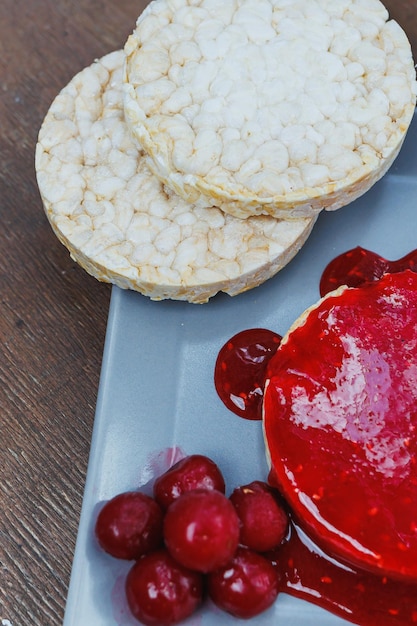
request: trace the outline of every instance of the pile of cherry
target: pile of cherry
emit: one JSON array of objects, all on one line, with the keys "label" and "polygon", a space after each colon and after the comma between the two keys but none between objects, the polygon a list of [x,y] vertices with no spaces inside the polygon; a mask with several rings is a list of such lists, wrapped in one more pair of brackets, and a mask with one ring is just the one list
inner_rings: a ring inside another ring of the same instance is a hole
[{"label": "pile of cherry", "polygon": [[268,554],[285,540],[289,526],[289,520],[278,493],[266,483],[257,481],[236,488],[227,498],[224,478],[218,466],[206,456],[195,454],[182,459],[155,480],[152,497],[140,491],[131,491],[120,494],[105,503],[98,515],[95,526],[95,534],[102,549],[114,557],[134,561],[126,577],[125,588],[127,601],[133,616],[145,625],[162,626],[176,623],[191,615],[200,605],[207,595],[218,607],[239,618],[250,618],[267,609],[275,600],[279,591],[279,576]]}]

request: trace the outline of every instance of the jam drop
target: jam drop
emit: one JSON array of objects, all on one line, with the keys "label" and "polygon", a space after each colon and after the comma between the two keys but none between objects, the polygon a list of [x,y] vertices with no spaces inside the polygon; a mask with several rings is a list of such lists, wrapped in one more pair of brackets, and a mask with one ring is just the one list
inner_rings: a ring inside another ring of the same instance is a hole
[{"label": "jam drop", "polygon": [[371,251],[358,246],[355,248],[345,252],[335,258],[328,264],[323,273],[320,282],[320,295],[323,296],[329,292],[343,285],[350,287],[357,287],[367,282],[372,282],[378,280],[386,273],[397,273],[409,269],[417,273],[417,250],[414,250],[405,256],[395,261],[390,261]]},{"label": "jam drop", "polygon": [[239,416],[249,420],[260,420],[262,416],[263,389],[264,389],[267,364],[275,353],[281,341],[281,336],[269,330],[263,329],[250,329],[237,333],[221,348],[216,361],[214,379],[217,392],[226,407]]}]

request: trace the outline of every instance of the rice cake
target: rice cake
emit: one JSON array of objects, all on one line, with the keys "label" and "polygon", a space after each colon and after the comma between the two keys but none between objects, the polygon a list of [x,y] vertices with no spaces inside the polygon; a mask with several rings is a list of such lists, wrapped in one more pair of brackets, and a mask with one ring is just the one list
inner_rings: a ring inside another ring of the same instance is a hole
[{"label": "rice cake", "polygon": [[270,217],[259,217],[243,220],[227,215],[218,209],[193,206],[173,194],[150,172],[142,155],[131,138],[123,113],[123,75],[124,52],[119,50],[104,57],[76,75],[54,100],[40,129],[36,152],[37,180],[47,216],[56,235],[85,270],[100,280],[138,291],[155,300],[167,298],[202,303],[220,291],[234,295],[258,285],[279,271],[298,251],[309,235],[315,219],[302,219],[290,223]]},{"label": "rice cake", "polygon": [[398,23],[390,19],[380,0],[159,0],[153,0],[138,18],[136,28],[126,43],[125,96],[125,116],[134,136],[148,156],[149,168],[178,195],[198,206],[214,205],[237,217],[265,214],[289,218],[315,215],[323,209],[334,210],[347,204],[367,191],[390,167],[400,149],[414,112],[416,87],[414,66],[409,41]]}]

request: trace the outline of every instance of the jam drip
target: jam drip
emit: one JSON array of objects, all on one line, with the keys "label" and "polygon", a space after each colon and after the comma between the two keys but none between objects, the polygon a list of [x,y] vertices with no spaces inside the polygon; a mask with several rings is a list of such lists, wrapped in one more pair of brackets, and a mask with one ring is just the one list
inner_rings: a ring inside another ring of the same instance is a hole
[{"label": "jam drip", "polygon": [[220,350],[215,367],[214,380],[217,393],[227,408],[239,416],[249,420],[260,420],[262,416],[263,389],[265,384],[266,368],[271,358],[275,353],[281,341],[281,336],[269,330],[263,329],[249,329],[234,335]]},{"label": "jam drip", "polygon": [[357,247],[343,253],[335,258],[328,264],[323,273],[320,282],[320,295],[323,296],[329,292],[341,286],[346,285],[349,287],[357,287],[365,283],[378,280],[386,273],[397,273],[409,269],[417,273],[417,250],[414,250],[405,256],[395,261],[390,261],[371,251],[361,247]]},{"label": "jam drip", "polygon": [[347,566],[328,556],[310,540],[296,523],[292,522],[288,539],[280,548],[270,555],[280,575],[282,592],[306,600],[332,612],[350,622],[364,626],[400,626],[417,624],[417,585],[396,581]]}]

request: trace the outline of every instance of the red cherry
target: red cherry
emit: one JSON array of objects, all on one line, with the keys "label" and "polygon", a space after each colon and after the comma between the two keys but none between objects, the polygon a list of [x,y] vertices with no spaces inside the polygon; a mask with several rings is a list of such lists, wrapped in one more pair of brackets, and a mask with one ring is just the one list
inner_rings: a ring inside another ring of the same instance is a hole
[{"label": "red cherry", "polygon": [[222,474],[218,466],[209,458],[203,455],[195,454],[186,457],[176,463],[164,473],[155,480],[153,491],[156,501],[165,509],[178,497],[183,493],[197,488],[214,489],[224,493],[225,491],[225,482]]},{"label": "red cherry", "polygon": [[127,601],[130,609],[135,618],[147,626],[166,626],[177,623],[185,619],[193,613],[202,601],[203,588],[202,577],[199,573],[186,569],[175,561],[166,550],[160,550],[144,556],[134,564],[127,576],[125,586]]},{"label": "red cherry", "polygon": [[240,521],[240,544],[259,552],[264,552],[274,549],[280,544],[287,534],[289,523],[288,515],[279,501],[278,496],[270,486],[260,481],[255,481],[247,485],[241,486],[235,489],[229,497],[236,510]]},{"label": "red cherry", "polygon": [[271,562],[261,555],[245,548],[239,548],[234,558],[225,566],[208,575],[208,592],[211,599],[218,607],[236,617],[244,619],[252,618],[270,607],[277,597],[279,589],[279,579],[276,571]]},{"label": "red cherry", "polygon": [[220,398],[226,407],[241,417],[252,420],[260,420],[262,416],[262,403],[265,378],[267,364],[276,351],[281,341],[281,336],[269,330],[263,329],[249,329],[241,332],[232,337],[221,349],[216,360],[214,376],[215,387]]},{"label": "red cherry", "polygon": [[164,523],[164,536],[167,549],[176,560],[186,567],[202,572],[208,572],[223,565],[231,559],[238,545],[239,535],[239,521],[235,509],[226,496],[218,491],[197,489],[183,494],[173,502],[166,512]]},{"label": "red cherry", "polygon": [[97,518],[95,526],[95,534],[102,549],[116,558],[131,560],[136,559],[146,553],[159,547],[162,543],[162,536],[163,514],[158,504],[150,497],[140,492],[126,492],[116,496],[104,504]]}]

